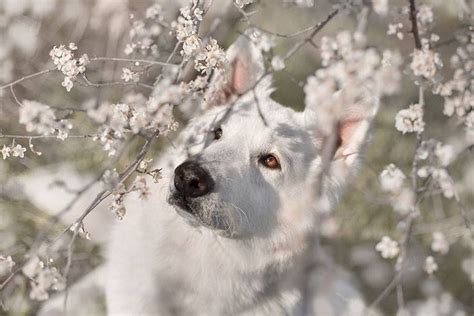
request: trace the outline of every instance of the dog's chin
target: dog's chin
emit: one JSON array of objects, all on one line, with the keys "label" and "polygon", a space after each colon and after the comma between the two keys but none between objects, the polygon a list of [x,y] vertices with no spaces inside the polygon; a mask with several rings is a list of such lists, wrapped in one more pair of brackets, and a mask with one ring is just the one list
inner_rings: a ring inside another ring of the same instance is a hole
[{"label": "dog's chin", "polygon": [[[168,203],[174,207],[178,215],[182,216],[191,226],[198,227],[196,226],[204,227],[211,230],[220,235],[226,237],[231,237],[232,233],[230,229],[230,225],[228,223],[223,217],[215,215],[210,218],[206,219],[203,218],[203,212],[199,209],[199,204],[194,201],[189,201],[183,196],[177,192],[170,192],[168,199]],[[216,211],[214,214],[218,214]]]}]

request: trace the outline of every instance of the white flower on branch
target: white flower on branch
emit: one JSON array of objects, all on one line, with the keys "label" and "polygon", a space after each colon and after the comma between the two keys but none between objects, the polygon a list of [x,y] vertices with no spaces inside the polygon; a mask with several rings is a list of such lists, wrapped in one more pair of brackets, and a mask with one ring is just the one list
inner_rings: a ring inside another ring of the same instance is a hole
[{"label": "white flower on branch", "polygon": [[135,72],[128,68],[122,68],[122,72],[121,79],[125,81],[126,82],[132,81],[134,82],[138,82],[139,80],[139,74]]},{"label": "white flower on branch", "polygon": [[31,280],[30,283],[31,287],[30,296],[31,299],[41,301],[48,299],[49,297],[48,291],[52,290],[56,291],[60,291],[64,289],[66,284],[66,280],[59,272],[55,267],[51,267],[47,266],[36,256],[29,260],[27,264],[22,268],[23,273]]},{"label": "white flower on branch", "polygon": [[162,13],[162,8],[159,4],[155,4],[147,8],[146,13],[145,15],[147,19],[154,19],[159,17]]},{"label": "white flower on branch", "polygon": [[253,29],[250,33],[250,38],[256,48],[263,52],[267,53],[268,52],[273,48],[274,48],[276,44],[275,41],[275,36],[273,35],[269,35],[262,32],[257,29]]},{"label": "white flower on branch", "polygon": [[383,16],[387,15],[389,7],[388,6],[388,0],[372,0],[372,6],[374,11],[378,14],[382,16]]},{"label": "white flower on branch", "polygon": [[432,237],[433,239],[431,245],[431,249],[435,252],[439,253],[443,255],[447,254],[449,250],[450,245],[446,238],[444,234],[440,232],[433,232]]},{"label": "white flower on branch", "polygon": [[210,38],[208,44],[196,55],[195,60],[195,64],[194,68],[198,71],[207,75],[210,75],[213,70],[221,70],[227,62],[226,56],[224,51],[220,48],[215,39]]},{"label": "white flower on branch", "polygon": [[406,177],[401,170],[397,168],[394,164],[390,164],[380,174],[379,178],[381,185],[382,190],[388,192],[395,193],[400,191],[403,185],[403,183]]},{"label": "white flower on branch", "polygon": [[240,8],[242,8],[247,5],[252,3],[254,1],[252,0],[234,0],[234,3]]},{"label": "white flower on branch", "polygon": [[103,175],[102,178],[102,182],[104,186],[104,190],[105,189],[109,191],[113,191],[116,188],[119,183],[120,179],[118,172],[114,169],[112,170],[106,170]]},{"label": "white flower on branch", "polygon": [[272,68],[276,71],[279,71],[284,69],[285,67],[285,63],[282,57],[280,56],[274,56],[271,61]]},{"label": "white flower on branch", "polygon": [[438,265],[432,256],[428,256],[425,260],[424,269],[429,275],[431,275],[438,270]]},{"label": "white flower on branch", "polygon": [[65,75],[62,85],[68,92],[72,89],[73,85],[73,80],[80,74],[84,73],[86,69],[86,65],[89,63],[89,59],[86,54],[82,55],[79,59],[74,58],[73,50],[77,50],[77,46],[73,43],[70,43],[67,49],[65,45],[61,45],[58,47],[54,46],[49,54],[57,68],[59,70]]},{"label": "white flower on branch", "polygon": [[5,160],[6,158],[10,157],[11,153],[11,148],[6,146],[7,145],[3,145],[3,147],[1,151],[3,159]]},{"label": "white flower on branch", "polygon": [[11,272],[13,267],[15,266],[15,262],[13,260],[11,256],[8,256],[0,255],[0,277],[8,272]]},{"label": "white flower on branch", "polygon": [[404,134],[407,133],[417,132],[415,133],[421,133],[424,131],[425,123],[423,120],[423,107],[419,104],[410,105],[408,109],[404,109],[398,112],[395,119],[395,128]]},{"label": "white flower on branch", "polygon": [[428,5],[423,4],[418,7],[417,17],[417,21],[421,24],[423,25],[427,25],[432,23],[434,19],[434,15],[431,7]]},{"label": "white flower on branch", "polygon": [[12,147],[11,152],[13,157],[25,158],[24,157],[24,153],[26,152],[26,148],[23,147],[19,144],[18,144],[14,147]]},{"label": "white flower on branch", "polygon": [[383,236],[381,240],[376,246],[376,250],[380,252],[382,257],[387,259],[394,258],[399,254],[400,250],[399,245],[398,247],[398,242],[393,240],[389,237],[387,236]]},{"label": "white flower on branch", "polygon": [[422,50],[416,49],[413,53],[412,61],[410,65],[410,68],[415,76],[420,76],[428,80],[433,80],[438,71],[443,65],[443,63],[438,53],[436,53],[428,48],[424,47]]},{"label": "white flower on branch", "polygon": [[434,151],[434,153],[441,166],[447,167],[449,164],[453,159],[455,155],[454,148],[450,145],[449,144],[443,145],[442,143],[438,143]]},{"label": "white flower on branch", "polygon": [[388,27],[387,35],[396,35],[399,40],[402,40],[404,37],[404,35],[402,31],[401,30],[403,29],[403,25],[402,23],[399,23],[395,24],[389,24]]},{"label": "white flower on branch", "polygon": [[132,186],[131,190],[137,192],[140,199],[147,199],[150,193],[147,185],[146,178],[142,175],[140,175],[136,177],[132,185]]},{"label": "white flower on branch", "polygon": [[426,178],[431,177],[433,184],[435,188],[440,190],[444,197],[449,198],[454,197],[455,191],[454,185],[454,181],[448,173],[446,169],[427,165],[429,166],[423,166],[418,169],[417,175],[421,178]]}]

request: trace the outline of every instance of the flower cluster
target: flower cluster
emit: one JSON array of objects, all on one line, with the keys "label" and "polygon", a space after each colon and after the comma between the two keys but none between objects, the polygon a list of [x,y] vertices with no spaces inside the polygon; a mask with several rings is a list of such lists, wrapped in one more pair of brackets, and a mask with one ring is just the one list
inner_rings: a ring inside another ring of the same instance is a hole
[{"label": "flower cluster", "polygon": [[441,84],[435,92],[440,94],[444,99],[444,108],[443,113],[449,117],[454,116],[458,118],[464,125],[469,136],[474,136],[474,35],[463,39],[464,45],[457,48],[455,54],[451,57],[450,64],[454,71],[453,78]]},{"label": "flower cluster", "polygon": [[430,49],[428,44],[425,44],[422,49],[416,49],[413,53],[412,62],[411,60],[410,68],[414,75],[430,81],[433,81],[440,68],[443,66],[443,63],[438,53],[437,53]]},{"label": "flower cluster", "polygon": [[[364,48],[364,40],[363,35],[357,33],[354,35],[349,32],[345,31],[338,34],[335,38],[323,37],[321,41],[321,57],[324,68],[318,69],[314,76],[309,77],[304,89],[306,96],[305,101],[306,107],[317,112],[317,118],[320,128],[328,132],[341,113],[342,106],[359,103],[361,99],[374,98],[370,104],[375,104],[377,99],[385,95],[391,95],[398,90],[400,77],[399,66],[401,61],[397,54],[390,51],[385,51],[382,57],[374,48]],[[341,102],[335,102],[336,96]]]},{"label": "flower cluster", "polygon": [[143,132],[159,130],[161,134],[165,135],[169,132],[177,129],[177,122],[173,119],[172,106],[170,103],[175,104],[179,102],[180,98],[180,94],[169,92],[158,97],[152,96],[147,100],[142,94],[127,94],[124,99],[125,103],[112,104],[106,103],[101,104],[98,108],[89,108],[87,111],[88,116],[101,125],[99,128],[98,135],[93,139],[99,141],[103,147],[111,156],[116,154],[116,152],[128,132],[135,134]]},{"label": "flower cluster", "polygon": [[447,198],[452,198],[455,193],[454,183],[446,168],[453,159],[454,157],[454,149],[449,145],[445,145],[435,140],[431,139],[426,141],[423,141],[416,154],[416,159],[426,162],[426,164],[420,167],[417,172],[417,176],[424,179],[429,179],[435,191],[438,190]]},{"label": "flower cluster", "polygon": [[77,75],[84,73],[86,69],[86,65],[90,62],[87,54],[83,54],[79,59],[74,58],[74,54],[73,51],[77,50],[77,46],[73,43],[70,43],[67,48],[64,44],[57,47],[55,45],[49,54],[51,57],[58,70],[60,70],[65,75],[62,85],[69,92],[73,87],[73,81],[76,79]]},{"label": "flower cluster", "polygon": [[24,275],[28,277],[30,280],[31,289],[30,294],[30,298],[33,300],[43,301],[49,298],[49,293],[47,292],[51,290],[56,291],[60,291],[64,289],[66,285],[66,280],[59,272],[55,267],[48,267],[45,263],[35,256],[24,266],[22,270]]},{"label": "flower cluster", "polygon": [[433,232],[432,236],[433,238],[431,245],[432,252],[436,252],[441,254],[444,255],[448,253],[450,245],[448,241],[443,233],[436,231],[438,232]]},{"label": "flower cluster", "polygon": [[389,237],[387,236],[383,236],[381,240],[376,246],[376,250],[380,252],[382,257],[386,259],[396,258],[395,257],[399,255],[400,249],[398,245],[398,242],[393,240]]},{"label": "flower cluster", "polygon": [[57,119],[53,111],[49,106],[36,101],[24,100],[19,112],[19,120],[20,124],[24,124],[28,132],[36,132],[42,135],[51,135],[56,134],[59,139],[63,140],[67,138],[69,131],[72,127],[69,121]]},{"label": "flower cluster", "polygon": [[9,157],[11,156],[13,157],[24,158],[24,153],[26,152],[26,148],[25,148],[19,144],[16,144],[16,146],[14,142],[9,146],[3,145],[3,147],[1,151],[2,157],[4,160]]},{"label": "flower cluster", "polygon": [[180,9],[180,15],[177,20],[173,22],[172,26],[176,31],[176,36],[178,43],[182,43],[181,55],[186,59],[195,58],[194,68],[201,73],[208,75],[214,70],[219,69],[221,71],[226,63],[226,57],[224,52],[215,39],[209,38],[208,42],[204,45],[202,40],[198,37],[198,28],[203,16],[202,17],[203,12],[197,5],[197,1],[192,1],[192,7],[187,6]]},{"label": "flower cluster", "polygon": [[424,269],[427,273],[431,275],[432,274],[436,271],[438,270],[438,265],[432,256],[428,256],[425,260]]},{"label": "flower cluster", "polygon": [[235,5],[239,7],[240,8],[242,8],[247,5],[252,3],[254,1],[252,0],[234,0]]},{"label": "flower cluster", "polygon": [[[123,220],[126,214],[126,209],[123,203],[125,198],[126,194],[133,192],[137,192],[139,199],[145,199],[150,195],[149,189],[147,185],[146,178],[142,175],[137,176],[134,181],[128,189],[126,187],[120,180],[118,173],[114,170],[108,170],[104,173],[103,180],[105,187],[108,191],[112,192],[112,196],[113,200],[109,205],[109,209],[116,215],[119,220]],[[159,174],[159,171],[153,170],[146,174],[152,175]],[[159,175],[154,176],[155,182],[159,177]]]},{"label": "flower cluster", "polygon": [[387,15],[389,7],[388,6],[388,0],[373,0],[372,3],[373,10],[378,14],[382,16],[383,16]]},{"label": "flower cluster", "polygon": [[15,262],[13,260],[11,256],[8,256],[0,255],[0,276],[4,275],[7,272],[11,272],[12,268],[15,266]]},{"label": "flower cluster", "polygon": [[383,170],[379,177],[381,185],[382,190],[389,192],[399,192],[402,187],[404,181],[406,177],[401,170],[397,168],[394,164],[390,164]]},{"label": "flower cluster", "polygon": [[159,52],[157,42],[160,36],[164,34],[163,30],[166,25],[163,14],[163,10],[160,4],[156,3],[147,8],[144,19],[134,20],[132,24],[132,27],[129,33],[130,39],[130,43],[126,44],[124,52],[127,55],[131,55],[137,53],[143,56],[151,56],[155,58],[159,57]]},{"label": "flower cluster", "polygon": [[125,81],[126,82],[132,81],[133,82],[138,82],[139,80],[139,74],[136,72],[135,72],[128,68],[122,68],[122,72],[121,79]]},{"label": "flower cluster", "polygon": [[423,115],[424,113],[421,104],[413,104],[407,109],[400,110],[397,114],[395,118],[395,125],[396,129],[404,134],[407,133],[411,133],[415,132],[419,134],[424,131],[425,123],[423,119]]},{"label": "flower cluster", "polygon": [[226,56],[224,51],[220,48],[215,39],[211,38],[205,47],[196,55],[195,60],[195,64],[194,68],[198,71],[207,75],[210,75],[213,70],[218,69],[223,69],[226,62]]}]

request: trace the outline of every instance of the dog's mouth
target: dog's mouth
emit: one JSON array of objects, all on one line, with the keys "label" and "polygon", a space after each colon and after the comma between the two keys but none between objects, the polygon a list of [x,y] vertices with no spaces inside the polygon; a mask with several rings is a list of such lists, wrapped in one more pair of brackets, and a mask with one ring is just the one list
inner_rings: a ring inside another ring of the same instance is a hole
[{"label": "dog's mouth", "polygon": [[189,216],[195,217],[197,216],[197,212],[192,208],[189,201],[182,195],[176,192],[174,192],[169,195],[168,199],[168,203],[176,207],[180,213],[184,211]]},{"label": "dog's mouth", "polygon": [[200,212],[197,208],[196,204],[191,201],[187,199],[178,192],[171,192],[168,198],[168,203],[174,206],[178,214],[188,220],[189,223],[193,226],[203,226],[208,228],[214,230],[220,231],[221,234],[226,235],[230,235],[230,225],[229,220],[219,214],[219,212],[212,212],[210,216],[206,216]]}]

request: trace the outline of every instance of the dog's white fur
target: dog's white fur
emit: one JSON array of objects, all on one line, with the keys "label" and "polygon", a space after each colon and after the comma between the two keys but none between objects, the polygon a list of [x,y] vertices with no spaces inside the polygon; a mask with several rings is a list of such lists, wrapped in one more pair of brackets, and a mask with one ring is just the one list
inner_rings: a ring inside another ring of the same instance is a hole
[{"label": "dog's white fur", "polygon": [[[254,84],[263,70],[261,58],[246,38],[241,37],[230,50],[231,75],[227,79],[227,91],[243,94],[235,104],[213,108],[190,122],[157,165],[164,169],[164,178],[157,184],[150,184],[151,195],[146,201],[132,198],[126,201],[127,213],[123,222],[117,224],[112,234],[108,250],[106,289],[107,310],[110,315],[221,315],[234,314],[269,315],[294,314],[301,306],[298,278],[293,278],[297,263],[306,245],[305,235],[313,229],[311,212],[315,209],[306,205],[310,201],[305,194],[314,183],[313,175],[320,167],[321,141],[313,128],[308,126],[308,113],[298,113],[275,102],[270,98],[271,88],[268,80],[261,80],[254,92],[244,93]],[[207,170],[215,182],[215,189],[209,194],[193,199],[189,205],[199,216],[192,216],[178,207],[167,202],[176,190],[173,183],[173,170],[186,159],[194,159]],[[357,295],[344,275],[335,268],[317,270],[316,302],[326,313],[341,314],[346,300]],[[350,135],[344,135],[339,151],[357,153],[365,140],[369,122],[373,113],[360,116],[361,120],[350,119]],[[332,172],[323,190],[323,198],[332,203],[349,173]],[[357,154],[352,154],[333,161],[330,169],[353,170]],[[277,156],[282,170],[273,170],[263,167],[258,158],[269,152]],[[221,126],[223,133],[220,139],[214,141],[212,130]]]}]

